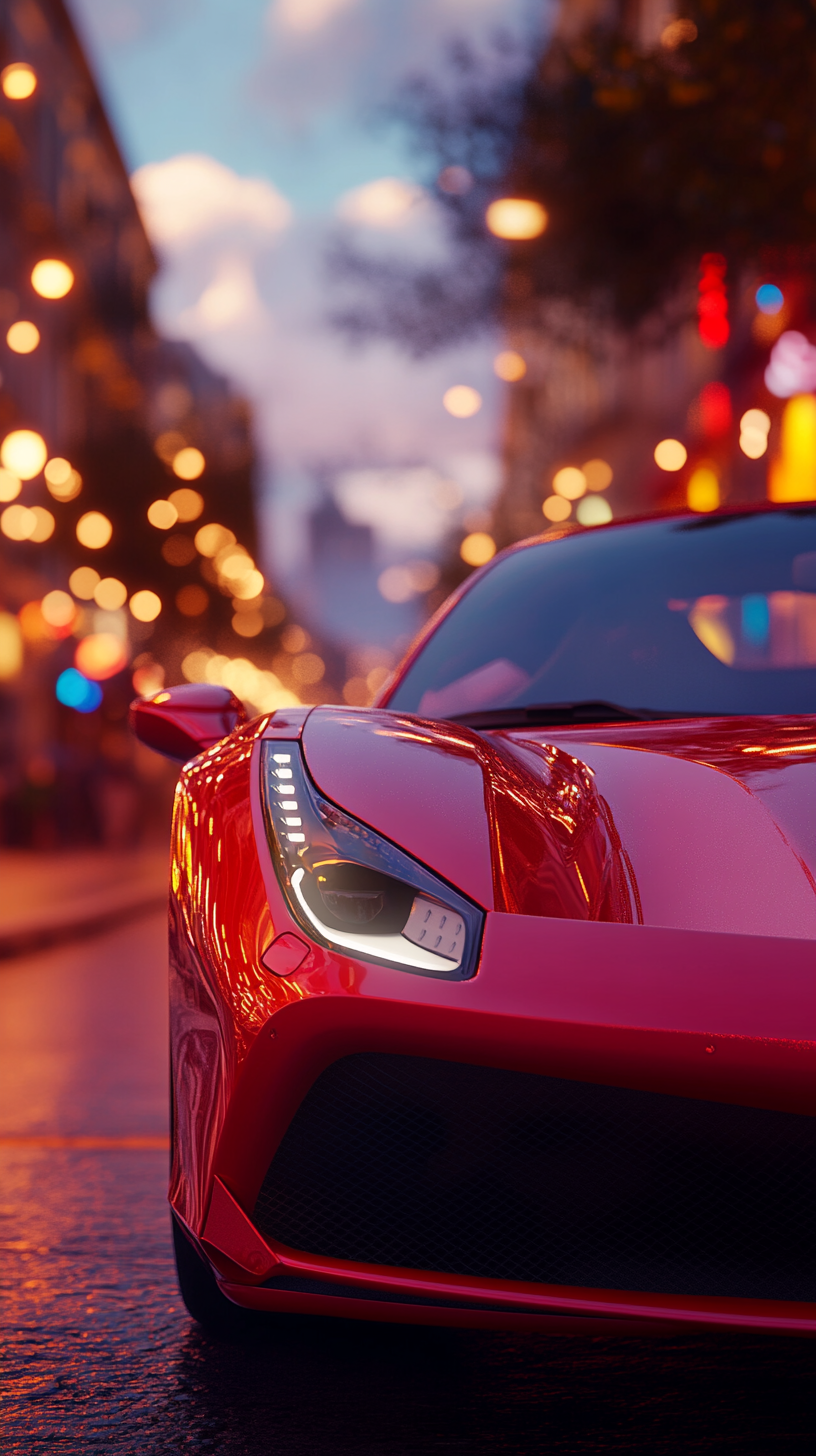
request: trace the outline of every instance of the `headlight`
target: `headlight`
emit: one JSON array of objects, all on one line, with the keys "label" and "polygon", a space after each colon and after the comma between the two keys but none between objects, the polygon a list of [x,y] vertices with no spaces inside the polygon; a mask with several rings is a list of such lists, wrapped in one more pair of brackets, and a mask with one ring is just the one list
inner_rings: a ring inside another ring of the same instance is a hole
[{"label": "headlight", "polygon": [[262,744],[262,783],[266,825],[279,879],[294,917],[314,940],[360,957],[411,972],[457,980],[466,979],[475,972],[483,919],[482,911],[402,851],[322,797],[308,778],[298,743],[275,740]]}]

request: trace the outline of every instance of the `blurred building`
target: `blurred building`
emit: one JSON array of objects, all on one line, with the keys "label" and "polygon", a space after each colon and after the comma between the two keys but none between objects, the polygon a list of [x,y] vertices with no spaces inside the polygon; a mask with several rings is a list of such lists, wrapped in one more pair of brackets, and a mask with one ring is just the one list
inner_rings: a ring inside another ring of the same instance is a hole
[{"label": "blurred building", "polygon": [[[44,843],[103,838],[116,843],[135,833],[144,795],[125,722],[130,697],[182,677],[182,662],[200,648],[228,662],[285,616],[254,564],[253,447],[248,406],[185,345],[160,340],[148,320],[147,296],[156,265],[98,91],[62,0],[5,0],[0,17],[0,414],[0,839]],[[196,533],[210,525],[204,550],[196,548]],[[220,569],[225,547],[232,547],[232,568]]]},{"label": "blurred building", "polygon": [[[610,327],[602,312],[526,297],[524,268],[510,260],[505,280],[510,368],[504,443],[505,475],[494,513],[494,531],[499,545],[547,529],[567,529],[578,518],[583,524],[685,506],[705,511],[727,502],[756,501],[766,497],[768,474],[768,430],[772,447],[779,437],[784,404],[764,383],[771,349],[784,330],[808,328],[812,315],[812,285],[803,286],[803,275],[812,273],[812,260],[793,248],[782,257],[768,253],[757,276],[733,276],[720,254],[701,255],[698,275],[664,315],[628,332]],[[635,51],[643,55],[659,45],[677,10],[661,0],[561,0],[549,45],[575,47],[588,27],[621,22]],[[757,411],[765,441],[741,450],[739,421],[749,409]],[[661,470],[654,449],[665,439],[682,444],[683,464]],[[764,311],[757,303],[757,288],[765,279],[780,283],[777,300]],[[564,477],[565,493],[559,496],[558,472],[579,471],[588,464],[589,491],[580,499],[581,484]],[[816,461],[816,433],[811,446]]]}]

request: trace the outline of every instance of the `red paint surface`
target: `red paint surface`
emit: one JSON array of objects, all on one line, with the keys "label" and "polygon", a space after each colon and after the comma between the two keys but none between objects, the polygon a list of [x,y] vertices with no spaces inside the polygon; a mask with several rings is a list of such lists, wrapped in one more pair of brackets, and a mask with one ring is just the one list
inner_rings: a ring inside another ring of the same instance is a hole
[{"label": "red paint surface", "polygon": [[[290,977],[272,976],[263,965],[263,951],[276,936],[298,934],[277,883],[263,827],[259,785],[259,736],[296,737],[303,719],[252,723],[183,769],[174,828],[171,942],[176,1129],[171,1199],[182,1220],[201,1239],[215,1175],[246,1218],[276,1147],[309,1087],[330,1061],[355,1051],[403,1052],[760,1107],[814,1112],[816,965],[807,863],[757,790],[763,774],[780,783],[813,759],[795,751],[788,769],[743,752],[769,724],[734,719],[726,745],[723,725],[677,724],[557,734],[560,752],[550,752],[540,733],[479,735],[398,715],[317,710],[307,718],[304,739],[310,769],[323,791],[470,893],[508,907],[488,914],[478,975],[456,984],[405,974],[313,947]],[[755,1301],[707,1300],[512,1286],[544,1314],[724,1324],[732,1328],[816,1328],[813,1309]],[[508,1301],[488,1282],[322,1261],[320,1275],[444,1297],[443,1287],[480,1304]],[[406,1312],[386,1304],[374,1308],[350,1297],[346,1312],[364,1317],[480,1323],[485,1311]],[[263,1307],[314,1308],[316,1296],[250,1289],[250,1276],[229,1279],[229,1297]],[[230,1245],[230,1220],[218,1215],[218,1249],[238,1266],[242,1239]],[[525,853],[512,855],[523,832],[511,816],[521,794],[529,822]],[[521,913],[539,885],[548,886],[547,914]],[[785,720],[785,745],[804,742],[808,725]],[[309,1256],[275,1249],[275,1257],[302,1269]],[[449,766],[456,793],[440,800]],[[341,1312],[330,1297],[323,1312]]]}]

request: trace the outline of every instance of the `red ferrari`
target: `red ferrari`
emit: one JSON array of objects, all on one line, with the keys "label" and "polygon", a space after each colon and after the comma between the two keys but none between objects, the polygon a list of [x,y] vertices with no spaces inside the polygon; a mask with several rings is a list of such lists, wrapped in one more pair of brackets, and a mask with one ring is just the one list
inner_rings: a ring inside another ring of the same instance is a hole
[{"label": "red ferrari", "polygon": [[674,1331],[700,1326],[801,1333],[816,1329],[816,505],[645,521],[519,544],[472,576],[430,623],[373,709],[286,708],[251,721],[226,689],[189,684],[134,704],[135,729],[145,743],[182,761],[174,818],[170,907],[173,1121],[172,1208],[181,1291],[193,1316],[216,1326],[235,1308],[407,1322],[589,1333]]}]

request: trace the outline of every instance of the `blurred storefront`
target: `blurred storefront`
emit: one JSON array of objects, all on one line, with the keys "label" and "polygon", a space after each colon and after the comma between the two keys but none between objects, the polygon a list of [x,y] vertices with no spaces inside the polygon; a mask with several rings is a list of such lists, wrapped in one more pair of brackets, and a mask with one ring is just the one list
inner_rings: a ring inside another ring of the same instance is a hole
[{"label": "blurred storefront", "polygon": [[286,615],[254,564],[253,444],[248,406],[187,345],[160,340],[149,322],[146,294],[156,267],[117,144],[62,0],[15,0],[0,11],[0,373],[0,841],[45,846],[76,842],[126,844],[145,832],[167,789],[167,774],[136,749],[125,727],[129,700],[183,677],[182,663],[196,653],[228,664]]}]

